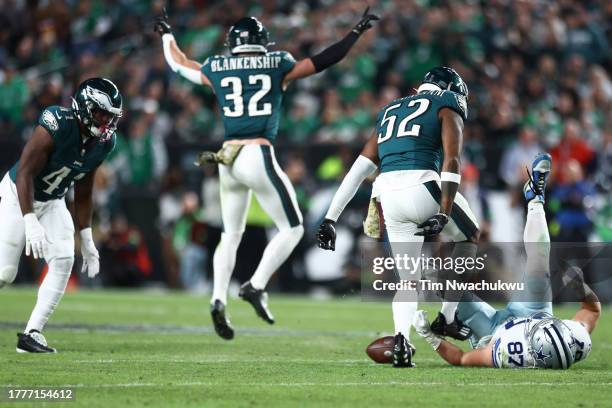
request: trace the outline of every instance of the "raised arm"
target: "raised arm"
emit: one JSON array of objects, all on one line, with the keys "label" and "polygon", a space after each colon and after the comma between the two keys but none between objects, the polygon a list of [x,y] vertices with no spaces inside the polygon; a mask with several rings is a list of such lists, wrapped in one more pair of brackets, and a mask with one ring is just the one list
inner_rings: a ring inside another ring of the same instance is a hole
[{"label": "raised arm", "polygon": [[172,70],[192,82],[201,85],[212,86],[208,78],[202,73],[201,68],[202,64],[196,61],[189,59],[179,48],[172,32],[171,27],[167,20],[167,16],[164,10],[164,14],[158,17],[155,22],[154,31],[158,33],[162,39],[163,50],[166,61]]},{"label": "raised arm", "polygon": [[362,34],[372,27],[372,21],[380,20],[378,16],[374,14],[369,14],[369,6],[363,14],[361,19],[353,29],[341,40],[325,49],[317,55],[298,61],[292,70],[288,72],[283,81],[283,87],[286,87],[290,81],[297,79],[306,77],[322,71],[342,60],[347,54]]}]

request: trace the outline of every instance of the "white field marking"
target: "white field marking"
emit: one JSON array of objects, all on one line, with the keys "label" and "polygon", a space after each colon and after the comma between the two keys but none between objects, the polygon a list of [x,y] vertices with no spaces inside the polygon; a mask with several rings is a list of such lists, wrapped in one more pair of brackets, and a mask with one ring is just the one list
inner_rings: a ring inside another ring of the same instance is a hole
[{"label": "white field marking", "polygon": [[[214,333],[214,329],[210,325],[196,326],[190,326],[163,324],[95,324],[51,323],[46,326],[46,330],[55,330],[73,332],[87,332],[92,331],[110,333],[144,333],[167,334],[210,334]],[[276,335],[303,337],[354,337],[359,336],[376,338],[387,335],[380,332],[372,331],[336,331],[304,330],[284,328],[272,329],[268,328],[246,327],[240,329],[240,334],[248,336],[278,336]],[[12,322],[0,321],[0,329],[7,329],[22,328],[23,322]],[[328,344],[320,340],[312,339],[308,340],[315,345]]]},{"label": "white field marking", "polygon": [[[228,363],[232,362],[251,363],[288,363],[309,364],[348,365],[378,365],[369,359],[353,359],[335,360],[313,359],[293,359],[271,358],[249,359],[247,360],[239,358],[234,359],[221,357],[222,358],[188,359],[173,358],[163,359],[108,359],[86,360],[75,360],[74,363],[85,364],[120,364],[127,363],[131,364],[138,363],[193,363],[197,364],[206,363]],[[429,358],[423,358],[415,361],[415,363],[427,362],[427,363],[443,361],[439,359]]]},{"label": "white field marking", "polygon": [[[342,382],[336,383],[320,382],[304,382],[288,383],[284,382],[274,383],[235,383],[235,385],[254,387],[319,387],[323,386],[328,387],[396,386],[437,386],[442,385],[480,387],[514,387],[537,386],[563,387],[570,386],[579,386],[586,387],[591,386],[600,387],[602,386],[607,387],[612,386],[612,382],[589,383],[579,382],[531,382],[509,383],[466,383],[422,382],[406,382],[388,381],[386,382]],[[196,386],[213,387],[227,387],[228,383],[204,382],[197,381],[195,382],[183,382],[167,384],[153,383],[128,383],[106,384],[63,384],[43,385],[37,384],[36,387],[43,388],[57,387],[64,388],[118,388],[151,387],[161,388],[168,387],[192,387]],[[0,387],[31,387],[31,384],[26,385],[12,384],[0,384]]]}]

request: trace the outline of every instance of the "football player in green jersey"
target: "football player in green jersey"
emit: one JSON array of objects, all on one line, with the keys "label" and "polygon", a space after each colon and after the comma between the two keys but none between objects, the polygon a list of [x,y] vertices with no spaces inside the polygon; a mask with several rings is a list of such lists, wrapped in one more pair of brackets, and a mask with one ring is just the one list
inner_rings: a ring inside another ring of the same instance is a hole
[{"label": "football player in green jersey", "polygon": [[164,55],[171,69],[192,82],[212,88],[220,105],[225,131],[225,145],[218,153],[202,157],[219,163],[220,189],[224,231],[213,258],[214,274],[214,288],[211,303],[211,314],[216,333],[224,339],[233,339],[234,332],[225,313],[228,288],[236,258],[236,253],[244,230],[251,192],[255,194],[258,201],[275,222],[279,232],[269,243],[251,279],[240,288],[240,296],[251,304],[258,315],[272,325],[274,319],[267,305],[267,295],[265,288],[271,276],[289,256],[303,235],[302,216],[298,207],[293,187],[276,160],[273,145],[277,134],[282,96],[291,81],[313,75],[340,61],[365,31],[372,27],[372,22],[379,18],[366,10],[357,25],[341,40],[314,56],[296,62],[287,51],[268,51],[269,35],[262,23],[253,17],[242,18],[229,29],[227,39],[230,55],[218,55],[206,59],[203,64],[189,59],[178,47],[165,15],[158,18],[154,28],[162,37]]},{"label": "football player in green jersey", "polygon": [[99,273],[99,256],[93,241],[91,225],[93,206],[92,197],[94,177],[97,167],[104,161],[115,145],[115,130],[119,119],[122,115],[122,97],[114,83],[105,78],[92,78],[81,83],[74,97],[71,109],[58,106],[47,107],[41,114],[30,138],[24,148],[20,158],[0,182],[0,216],[4,225],[0,234],[0,287],[12,283],[16,275],[21,254],[25,246],[26,257],[31,255],[36,259],[44,259],[48,265],[48,272],[40,286],[37,302],[24,332],[18,334],[17,352],[45,353],[56,352],[47,343],[41,332],[62,297],[72,270],[74,259],[74,230],[73,219],[66,206],[65,195],[74,184],[75,219],[80,232],[83,262],[82,271],[92,278]]},{"label": "football player in green jersey", "polygon": [[[457,192],[460,180],[460,155],[462,139],[463,120],[467,118],[467,87],[461,78],[452,68],[436,67],[426,74],[415,95],[395,100],[383,108],[378,116],[376,130],[338,189],[317,235],[320,248],[334,250],[335,242],[334,224],[364,179],[379,168],[381,173],[374,183],[372,197],[381,204],[388,236],[394,253],[405,253],[406,249],[418,257],[424,237],[439,234],[443,230],[452,241],[463,244],[455,245],[454,256],[475,256],[479,230],[477,222],[464,197]],[[406,300],[398,290],[393,301],[393,312],[396,336],[395,341],[394,366],[412,366],[411,357],[414,347],[408,343],[410,327],[417,306],[416,299]],[[445,298],[442,309],[432,327],[438,334],[464,340],[470,336],[471,330],[456,318],[457,300]],[[399,277],[404,280],[419,280],[418,271],[414,273]]]}]

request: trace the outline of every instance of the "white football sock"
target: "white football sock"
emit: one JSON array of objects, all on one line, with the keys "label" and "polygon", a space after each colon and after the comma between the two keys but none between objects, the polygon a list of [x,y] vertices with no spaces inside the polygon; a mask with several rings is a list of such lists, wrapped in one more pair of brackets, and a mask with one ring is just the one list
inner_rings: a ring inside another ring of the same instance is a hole
[{"label": "white football sock", "polygon": [[[463,293],[459,291],[453,291],[452,294],[447,294],[448,298],[443,300],[441,311],[445,318],[446,322],[450,324],[454,321],[457,307]],[[471,259],[475,259],[478,247],[476,243],[468,241],[456,242],[453,249],[451,256],[454,259],[460,258]],[[453,278],[454,279],[460,280],[463,273],[472,271],[467,270],[456,274]]]},{"label": "white football sock", "polygon": [[276,235],[267,245],[257,268],[250,280],[252,286],[256,289],[264,289],[271,277],[289,256],[299,242],[303,235],[304,231],[302,224],[294,227],[282,229]]},{"label": "white football sock", "polygon": [[442,304],[440,312],[444,315],[445,319],[448,324],[452,323],[454,321],[455,315],[457,309],[458,303],[457,301],[444,301]]},{"label": "white football sock", "polygon": [[213,286],[213,292],[211,304],[218,299],[224,304],[227,304],[227,294],[234,267],[235,267],[237,251],[242,237],[242,232],[238,233],[230,233],[222,232],[221,239],[215,251],[213,258],[214,279]]},{"label": "white football sock", "polygon": [[411,302],[393,301],[392,306],[395,334],[402,333],[409,342],[410,336],[410,330],[414,316],[416,312],[418,304],[417,302]]},{"label": "white football sock", "polygon": [[527,218],[524,231],[524,237],[523,235],[524,242],[550,242],[549,232],[544,209],[542,202],[535,199],[529,202],[528,205]]},{"label": "white football sock", "polygon": [[60,301],[65,291],[72,269],[74,258],[55,258],[49,262],[49,266],[48,271],[39,289],[38,293],[37,302],[28,322],[25,330],[26,334],[32,330],[36,330],[42,332],[48,320]]}]

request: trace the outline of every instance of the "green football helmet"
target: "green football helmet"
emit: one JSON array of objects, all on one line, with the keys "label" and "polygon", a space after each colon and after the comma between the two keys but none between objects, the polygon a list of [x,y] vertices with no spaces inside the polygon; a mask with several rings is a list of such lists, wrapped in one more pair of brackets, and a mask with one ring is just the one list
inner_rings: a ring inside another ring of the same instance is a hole
[{"label": "green football helmet", "polygon": [[229,30],[227,34],[226,43],[232,54],[247,53],[267,53],[267,47],[272,44],[269,41],[269,33],[262,23],[254,17],[245,17],[236,22]]},{"label": "green football helmet", "polygon": [[105,140],[111,138],[116,129],[118,121],[121,117],[123,113],[122,108],[122,97],[116,85],[111,81],[105,78],[91,78],[84,81],[80,84],[72,101],[72,109],[78,120],[82,123],[92,136]]},{"label": "green football helmet", "polygon": [[426,73],[422,83],[430,83],[435,85],[444,90],[449,90],[464,96],[468,98],[468,90],[467,86],[459,74],[452,68],[443,66],[439,66],[432,69]]}]

